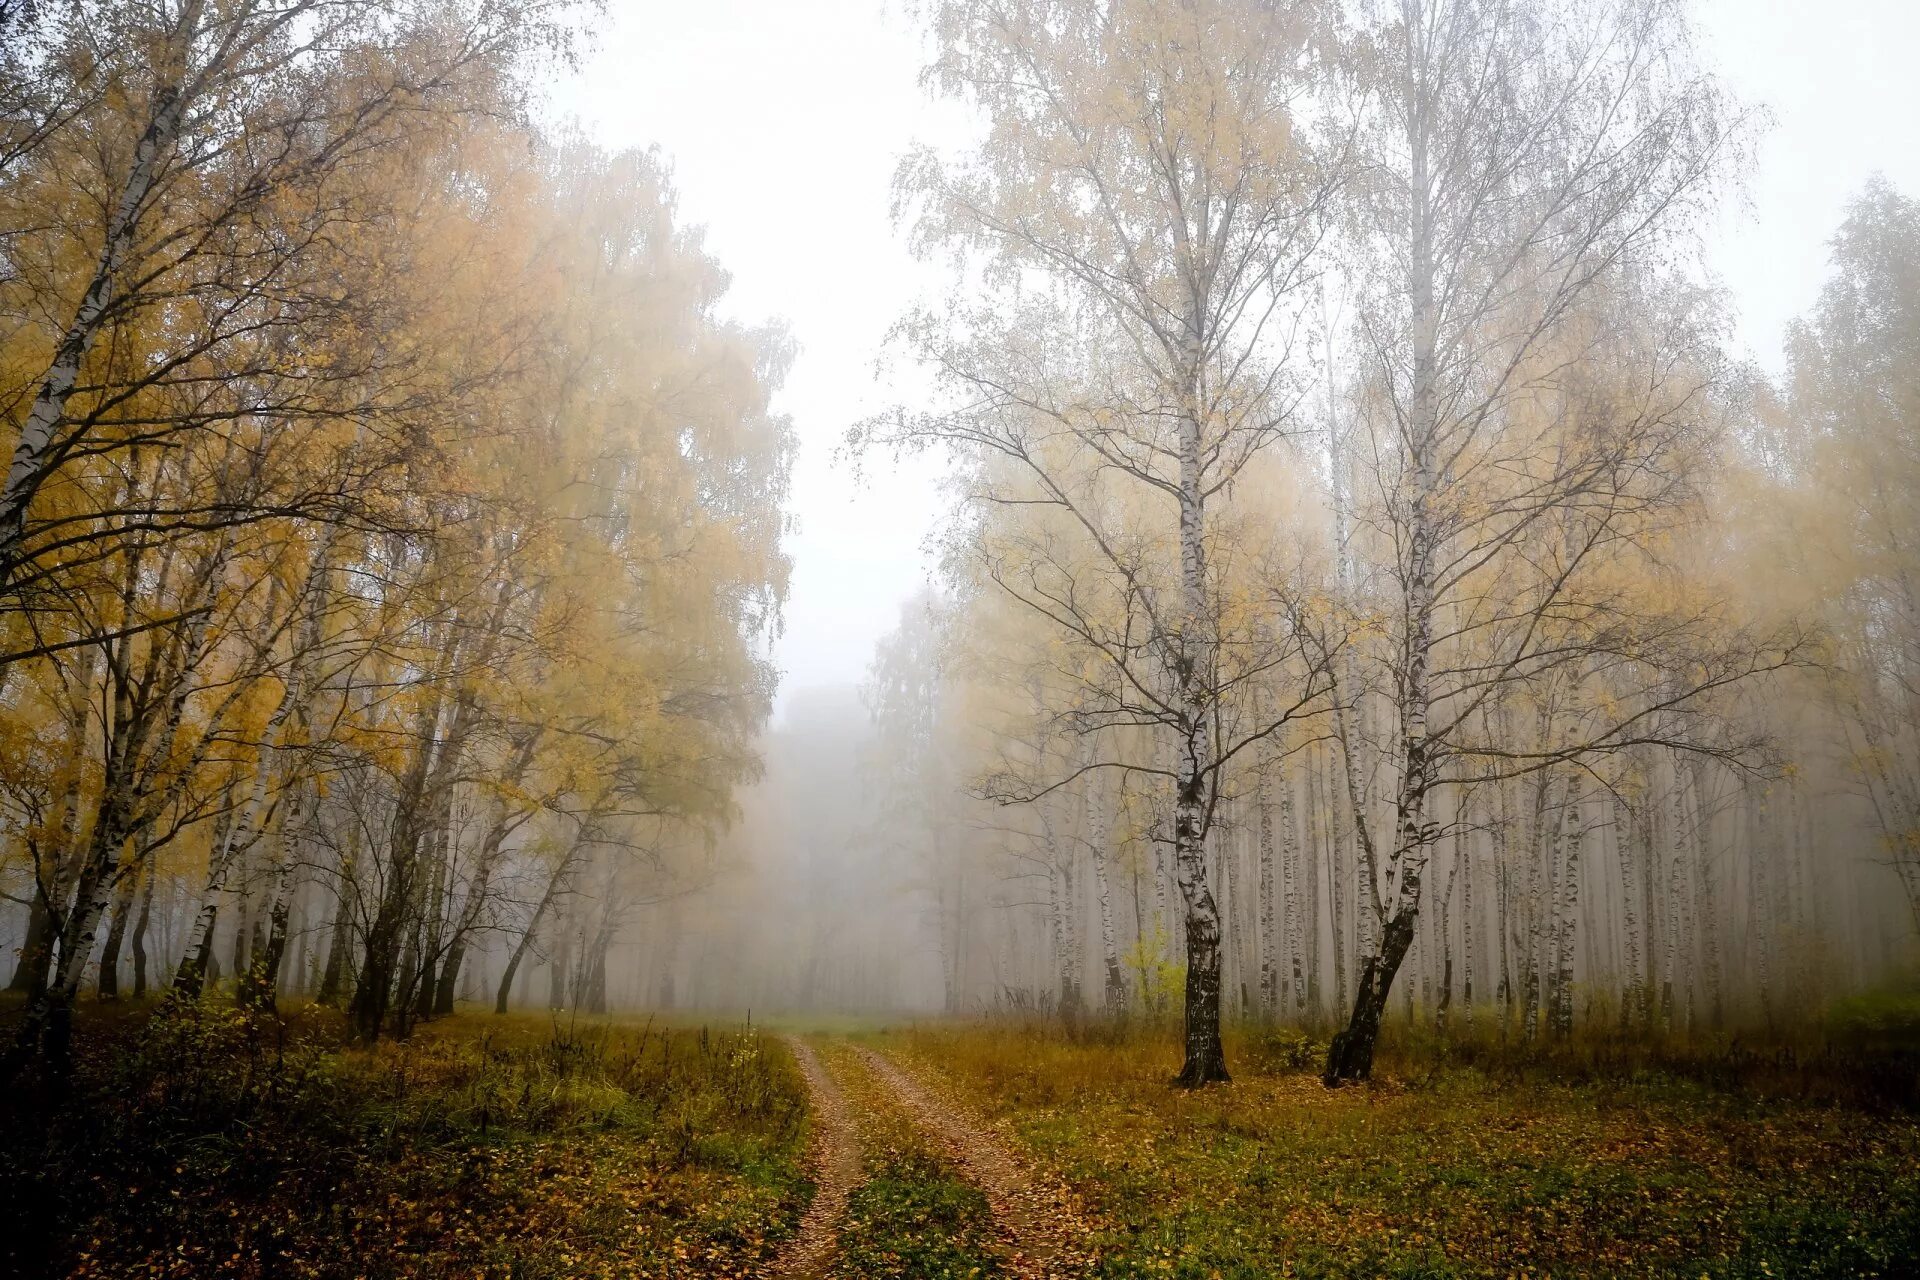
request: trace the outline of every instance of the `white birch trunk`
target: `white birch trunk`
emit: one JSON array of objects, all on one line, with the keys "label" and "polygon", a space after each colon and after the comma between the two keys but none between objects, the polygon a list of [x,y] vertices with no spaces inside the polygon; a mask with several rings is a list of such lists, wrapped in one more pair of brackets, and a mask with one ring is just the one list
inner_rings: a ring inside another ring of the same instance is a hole
[{"label": "white birch trunk", "polygon": [[[1281,967],[1278,956],[1279,942],[1276,932],[1275,910],[1276,881],[1274,830],[1270,791],[1270,763],[1262,760],[1255,768],[1259,917],[1258,930],[1260,963],[1259,1006],[1263,1018],[1271,1019],[1280,1008]],[[1289,876],[1289,869],[1282,868],[1281,876]]]},{"label": "white birch trunk", "polygon": [[[153,89],[148,124],[134,148],[128,171],[110,213],[92,278],[52,355],[13,450],[4,487],[0,487],[0,590],[12,584],[20,563],[28,509],[37,491],[59,462],[58,432],[88,353],[108,321],[117,280],[138,237],[141,215],[147,206],[166,156],[175,144],[187,102],[184,67],[175,64]],[[187,42],[197,33],[203,0],[190,0],[182,12],[177,35],[183,63]]]},{"label": "white birch trunk", "polygon": [[1710,797],[1703,772],[1697,764],[1690,763],[1685,773],[1692,795],[1692,814],[1696,863],[1695,888],[1695,913],[1698,920],[1702,954],[1702,977],[1708,1001],[1709,1025],[1717,1030],[1723,1023],[1723,994],[1721,944],[1716,897],[1716,887],[1711,864],[1712,843]]},{"label": "white birch trunk", "polygon": [[1663,1023],[1670,1031],[1676,1023],[1676,984],[1679,980],[1684,880],[1687,858],[1686,841],[1687,837],[1684,798],[1676,772],[1669,797],[1669,827],[1668,890],[1665,913],[1661,998],[1661,1014]]},{"label": "white birch trunk", "polygon": [[1636,836],[1631,813],[1624,798],[1616,794],[1613,798],[1613,838],[1620,868],[1625,960],[1623,1011],[1629,1022],[1645,1013],[1645,976],[1639,913],[1636,902],[1638,887]]},{"label": "white birch trunk", "polygon": [[1475,946],[1476,941],[1473,863],[1471,856],[1473,837],[1469,824],[1470,808],[1464,808],[1460,817],[1461,833],[1457,846],[1462,890],[1462,999],[1464,1020],[1470,1028],[1474,1019],[1476,965]]},{"label": "white birch trunk", "polygon": [[1544,872],[1550,857],[1557,857],[1559,840],[1543,841],[1547,825],[1547,815],[1555,805],[1551,775],[1543,778],[1536,791],[1534,811],[1523,847],[1528,858],[1527,899],[1525,904],[1526,944],[1524,959],[1522,1024],[1524,1034],[1529,1041],[1537,1037],[1541,1001],[1542,969],[1544,963],[1547,931],[1547,889]]},{"label": "white birch trunk", "polygon": [[1306,995],[1302,961],[1302,935],[1303,925],[1300,892],[1300,843],[1298,839],[1292,779],[1283,773],[1279,781],[1281,792],[1280,819],[1280,855],[1283,881],[1285,949],[1296,1010],[1304,1008]]},{"label": "white birch trunk", "polygon": [[1564,857],[1561,864],[1555,904],[1555,935],[1556,945],[1553,1029],[1557,1035],[1565,1036],[1571,1033],[1573,1021],[1574,958],[1580,902],[1579,890],[1581,857],[1584,845],[1585,820],[1582,785],[1576,775],[1568,780],[1562,822],[1556,828],[1564,827]]}]

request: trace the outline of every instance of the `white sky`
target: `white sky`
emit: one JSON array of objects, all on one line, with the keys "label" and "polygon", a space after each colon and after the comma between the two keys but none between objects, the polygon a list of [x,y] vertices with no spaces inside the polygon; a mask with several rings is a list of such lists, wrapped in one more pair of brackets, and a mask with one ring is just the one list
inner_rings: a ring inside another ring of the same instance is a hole
[{"label": "white sky", "polygon": [[[784,672],[782,705],[796,688],[861,680],[876,640],[894,626],[900,605],[929,574],[922,547],[940,500],[928,470],[870,462],[860,482],[834,463],[833,451],[849,426],[891,398],[874,375],[887,326],[940,279],[911,260],[890,221],[891,180],[896,160],[916,139],[945,145],[965,136],[967,123],[952,107],[930,102],[917,86],[921,44],[898,9],[874,0],[610,0],[596,51],[554,101],[608,147],[659,145],[672,161],[683,219],[706,226],[708,247],[734,276],[727,310],[745,319],[784,319],[800,344],[798,362],[779,400],[800,437],[792,503],[797,519],[792,590],[777,659]],[[1709,56],[1739,98],[1774,115],[1749,179],[1749,205],[1730,210],[1713,242],[1711,265],[1731,291],[1739,313],[1738,341],[1749,353],[1775,368],[1785,324],[1811,306],[1825,273],[1826,247],[1848,200],[1877,168],[1909,194],[1920,194],[1920,73],[1920,0],[1698,0],[1696,11]]]}]

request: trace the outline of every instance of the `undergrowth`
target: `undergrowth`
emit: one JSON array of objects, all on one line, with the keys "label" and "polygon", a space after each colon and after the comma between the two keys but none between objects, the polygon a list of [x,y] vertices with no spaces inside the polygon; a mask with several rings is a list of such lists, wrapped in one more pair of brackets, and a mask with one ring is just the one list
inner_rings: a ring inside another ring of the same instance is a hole
[{"label": "undergrowth", "polygon": [[83,1022],[75,1078],[63,1089],[31,1084],[9,1096],[0,1145],[0,1273],[41,1276],[543,1277],[755,1274],[796,1221],[808,1191],[799,1166],[805,1090],[782,1046],[748,1029],[671,1028],[555,1018],[462,1016],[429,1026],[408,1042],[350,1048],[334,1015],[311,1009],[281,1020],[211,1003]]}]

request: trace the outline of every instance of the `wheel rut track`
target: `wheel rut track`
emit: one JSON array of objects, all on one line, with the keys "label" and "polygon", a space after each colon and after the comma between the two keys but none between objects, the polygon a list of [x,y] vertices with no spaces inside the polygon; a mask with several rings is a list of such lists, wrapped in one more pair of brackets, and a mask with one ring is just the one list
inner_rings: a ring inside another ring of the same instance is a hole
[{"label": "wheel rut track", "polygon": [[984,1194],[1008,1245],[1008,1273],[1024,1280],[1045,1280],[1084,1275],[1091,1260],[1084,1247],[1086,1232],[1083,1217],[1066,1186],[1040,1176],[995,1137],[977,1117],[945,1088],[927,1084],[882,1054],[862,1046],[854,1047],[862,1062],[941,1152],[951,1159]]},{"label": "wheel rut track", "polygon": [[785,1039],[806,1082],[814,1124],[809,1159],[816,1190],[795,1236],[781,1252],[773,1274],[793,1280],[824,1280],[838,1242],[839,1230],[852,1191],[862,1176],[860,1142],[843,1095],[812,1049],[794,1036]]}]

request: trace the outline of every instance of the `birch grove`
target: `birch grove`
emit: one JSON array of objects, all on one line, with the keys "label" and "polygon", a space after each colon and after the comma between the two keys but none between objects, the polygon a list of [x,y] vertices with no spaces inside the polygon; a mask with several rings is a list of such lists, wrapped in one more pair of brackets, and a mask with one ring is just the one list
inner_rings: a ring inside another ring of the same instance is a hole
[{"label": "birch grove", "polygon": [[[946,448],[963,500],[947,546],[945,784],[979,810],[945,836],[952,855],[1013,876],[1038,844],[1051,886],[1074,884],[1059,815],[1104,806],[1079,872],[1134,857],[1131,989],[1104,996],[1110,1015],[1153,1009],[1153,975],[1173,968],[1188,990],[1185,1085],[1218,1076],[1193,1027],[1218,999],[1229,1014],[1331,1025],[1327,1083],[1365,1079],[1396,992],[1408,1013],[1471,1022],[1489,1000],[1519,1035],[1565,1037],[1594,1016],[1655,1032],[1768,1019],[1875,976],[1906,946],[1873,885],[1888,866],[1912,885],[1899,648],[1898,514],[1913,505],[1897,437],[1911,374],[1859,351],[1900,349],[1889,327],[1911,322],[1912,205],[1883,187],[1870,192],[1842,234],[1838,280],[1794,343],[1785,404],[1727,355],[1718,298],[1700,284],[1698,233],[1734,180],[1752,122],[1697,62],[1679,4],[1409,0],[1335,14],[1310,6],[1196,5],[1150,16],[1125,5],[949,5],[933,12],[933,84],[983,104],[988,141],[960,159],[909,158],[902,187],[923,235],[960,263],[960,303],[904,323],[900,342],[940,379],[943,407],[867,424],[860,440]],[[1810,514],[1838,498],[1868,521],[1793,552],[1824,602],[1755,589],[1753,556],[1793,532],[1786,492]],[[1262,222],[1270,193],[1233,188],[1263,100],[1242,75],[1287,101],[1288,222]],[[1077,971],[1086,906],[1054,888],[1043,929],[1024,928],[1061,976]],[[1260,227],[1261,257],[1210,264],[1204,209]],[[1092,995],[1027,969],[1024,993],[999,975],[974,1000],[1034,1006]],[[1177,395],[1188,367],[1213,391],[1195,471]],[[1186,906],[1180,948],[1158,928],[1163,846]],[[1224,359],[1184,366],[1164,324]],[[1876,447],[1887,464],[1847,470],[1843,449]],[[1785,998],[1774,976],[1787,950],[1801,988]],[[1860,363],[1884,382],[1818,381]],[[1780,827],[1774,814],[1815,808],[1822,819]],[[1806,736],[1767,713],[1786,697]],[[1163,603],[1178,590],[1188,613],[1169,626]],[[1233,281],[1216,306],[1194,284]],[[1181,60],[1177,84],[1140,80]],[[1217,337],[1187,320],[1231,316]],[[1885,857],[1861,844],[1871,814]],[[1196,686],[1185,659],[1220,672]]]},{"label": "birch grove", "polygon": [[[1226,764],[1281,729],[1314,695],[1310,681],[1257,709],[1244,690],[1299,643],[1284,615],[1231,632],[1215,587],[1220,498],[1297,426],[1284,348],[1322,237],[1328,186],[1323,155],[1293,114],[1316,77],[1311,16],[1280,22],[1260,6],[950,5],[933,20],[942,51],[932,73],[949,92],[976,97],[992,124],[980,154],[956,165],[922,154],[902,169],[902,196],[921,202],[926,241],[980,257],[999,295],[994,309],[907,321],[901,336],[939,371],[953,407],[871,425],[873,438],[900,444],[949,446],[976,477],[972,503],[1026,515],[1026,526],[997,528],[966,552],[1005,597],[1083,645],[1087,656],[1071,731],[1087,736],[1112,725],[1156,726],[1172,758],[1164,766],[1097,754],[1054,772],[1045,760],[1003,776],[1004,790],[1036,798],[1090,771],[1159,772],[1173,787],[1164,834],[1184,912],[1186,1058],[1179,1079],[1192,1087],[1227,1077],[1220,1037],[1222,921],[1206,853]],[[1218,27],[1240,38],[1215,46],[1206,38]]]},{"label": "birch grove", "polygon": [[538,5],[217,4],[50,7],[34,56],[8,63],[9,90],[47,113],[11,143],[0,195],[9,231],[0,353],[18,443],[0,510],[0,594],[5,594],[4,880],[25,913],[11,985],[27,1001],[5,1063],[65,1070],[74,1004],[88,984],[112,1000],[130,955],[135,996],[165,982],[175,1003],[219,989],[262,1009],[293,993],[343,1005],[361,1040],[402,1033],[498,980],[505,1002],[528,959],[566,973],[571,999],[606,1003],[605,955],[633,909],[699,881],[737,785],[751,777],[773,683],[764,648],[785,591],[782,509],[792,441],[769,401],[789,358],[783,334],[716,318],[726,278],[681,220],[661,161],[546,136],[526,118],[525,78],[569,38],[556,13]]},{"label": "birch grove", "polygon": [[1731,208],[1765,121],[1716,78],[1681,0],[939,0],[917,5],[927,94],[973,127],[898,158],[894,218],[934,286],[887,330],[877,394],[814,413],[840,443],[833,483],[882,487],[897,455],[940,473],[929,573],[850,685],[781,687],[798,438],[781,399],[797,344],[735,293],[657,151],[605,151],[558,124],[537,89],[583,47],[594,10],[536,0],[51,0],[0,7],[0,418],[12,433],[0,503],[0,933],[19,1016],[0,1045],[4,1071],[69,1075],[77,1008],[154,998],[162,1015],[227,1002],[249,1019],[312,1000],[368,1045],[460,1010],[785,1010],[1049,1018],[1080,1040],[1138,1029],[1179,1043],[1178,1087],[1229,1084],[1232,1037],[1341,1087],[1370,1078],[1382,1045],[1785,1036],[1913,970],[1920,906],[1920,202],[1881,178],[1851,198],[1818,297],[1763,369],[1741,351],[1703,242]]}]

